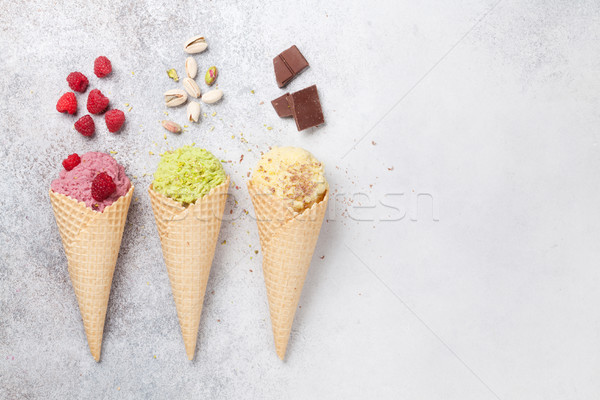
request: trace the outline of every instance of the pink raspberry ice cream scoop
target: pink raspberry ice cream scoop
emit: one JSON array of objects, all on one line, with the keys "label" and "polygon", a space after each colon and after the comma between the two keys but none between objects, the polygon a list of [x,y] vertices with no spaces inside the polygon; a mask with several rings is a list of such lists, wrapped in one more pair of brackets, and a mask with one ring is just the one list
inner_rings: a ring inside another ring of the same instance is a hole
[{"label": "pink raspberry ice cream scoop", "polygon": [[[51,190],[57,193],[63,194],[81,202],[96,211],[102,212],[107,207],[112,204],[128,192],[131,186],[131,182],[125,173],[124,167],[116,162],[109,154],[98,152],[88,152],[81,156],[81,162],[72,169],[68,171],[64,168],[60,173],[59,178],[52,181],[51,186]],[[113,179],[116,189],[110,196],[101,201],[95,200],[92,196],[92,183],[98,174],[102,173],[103,171]]]}]

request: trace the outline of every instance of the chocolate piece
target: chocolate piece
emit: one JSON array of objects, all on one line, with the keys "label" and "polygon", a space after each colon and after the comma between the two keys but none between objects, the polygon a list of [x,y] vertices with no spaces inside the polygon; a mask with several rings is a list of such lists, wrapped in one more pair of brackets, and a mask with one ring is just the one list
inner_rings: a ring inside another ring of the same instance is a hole
[{"label": "chocolate piece", "polygon": [[324,119],[316,85],[314,85],[291,94],[289,100],[298,131],[319,125],[324,123]]},{"label": "chocolate piece", "polygon": [[294,116],[289,102],[290,93],[287,93],[282,96],[276,99],[271,102],[273,106],[279,117],[283,118],[288,117]]},{"label": "chocolate piece", "polygon": [[285,86],[306,68],[310,65],[308,63],[295,45],[284,51],[273,59],[274,69],[278,85],[280,88]]}]

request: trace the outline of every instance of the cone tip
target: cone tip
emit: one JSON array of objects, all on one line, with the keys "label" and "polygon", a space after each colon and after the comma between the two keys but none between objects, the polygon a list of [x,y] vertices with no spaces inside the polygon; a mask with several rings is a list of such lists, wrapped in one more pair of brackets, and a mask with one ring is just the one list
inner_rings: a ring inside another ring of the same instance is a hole
[{"label": "cone tip", "polygon": [[286,348],[284,347],[282,348],[280,347],[276,349],[277,354],[279,359],[283,361],[284,361],[285,356],[286,352]]},{"label": "cone tip", "polygon": [[194,359],[195,351],[195,342],[193,345],[189,344],[186,344],[186,352],[188,360],[192,361]]}]

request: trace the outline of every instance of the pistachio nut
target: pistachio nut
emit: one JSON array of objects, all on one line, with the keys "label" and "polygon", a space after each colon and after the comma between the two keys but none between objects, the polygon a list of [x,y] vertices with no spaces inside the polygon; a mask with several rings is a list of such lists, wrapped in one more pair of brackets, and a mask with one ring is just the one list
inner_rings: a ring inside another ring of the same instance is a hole
[{"label": "pistachio nut", "polygon": [[215,89],[206,93],[202,96],[202,100],[204,103],[211,104],[218,102],[223,96],[223,91],[219,89]]},{"label": "pistachio nut", "polygon": [[186,41],[184,45],[184,51],[189,54],[193,54],[203,52],[208,46],[203,36],[194,36]]},{"label": "pistachio nut", "polygon": [[161,123],[164,128],[173,133],[181,133],[182,131],[182,129],[180,125],[172,121],[168,120],[163,120]]},{"label": "pistachio nut", "polygon": [[192,57],[188,57],[185,63],[185,67],[186,73],[188,77],[193,79],[196,77],[198,68],[196,60]]},{"label": "pistachio nut", "polygon": [[168,69],[167,72],[168,76],[176,82],[180,81],[177,73],[175,69]]},{"label": "pistachio nut", "polygon": [[205,75],[205,81],[207,85],[211,86],[216,80],[218,75],[218,71],[216,67],[212,65],[207,71]]},{"label": "pistachio nut", "polygon": [[187,95],[184,90],[178,89],[172,89],[165,92],[165,104],[169,107],[175,107],[181,105],[187,101]]},{"label": "pistachio nut", "polygon": [[201,110],[200,105],[198,102],[193,101],[188,104],[187,109],[187,117],[190,122],[198,122]]},{"label": "pistachio nut", "polygon": [[184,90],[180,89],[173,89],[164,93],[165,101],[167,107],[174,107],[182,104],[187,101],[187,95]]},{"label": "pistachio nut", "polygon": [[201,94],[201,93],[200,89],[198,85],[192,78],[187,77],[183,79],[183,84],[184,88],[190,96],[197,98],[199,98]]}]

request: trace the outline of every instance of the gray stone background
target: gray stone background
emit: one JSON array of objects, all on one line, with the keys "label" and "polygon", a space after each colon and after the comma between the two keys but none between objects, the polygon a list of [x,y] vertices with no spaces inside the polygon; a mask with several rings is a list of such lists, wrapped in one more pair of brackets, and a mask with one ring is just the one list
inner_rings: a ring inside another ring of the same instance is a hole
[{"label": "gray stone background", "polygon": [[[0,244],[0,399],[187,398],[593,399],[600,397],[599,318],[600,252],[600,146],[600,4],[596,1],[325,1],[128,1],[76,1],[0,2]],[[296,317],[285,363],[277,359],[272,341],[257,232],[245,182],[260,153],[272,145],[304,146],[325,162],[333,196]],[[218,245],[209,283],[194,362],[187,361],[146,189],[162,151],[194,142],[230,162],[224,166],[239,189],[234,188]],[[90,356],[47,191],[68,153],[112,150],[136,186],[114,279],[105,328],[101,363]],[[183,40],[196,34],[206,35],[210,50],[196,57],[202,70],[216,64],[225,96],[220,104],[202,107],[207,116],[180,135],[166,134],[158,122],[166,116],[184,124],[185,109],[166,110],[161,93],[177,86],[164,71],[173,67],[183,76]],[[268,102],[283,93],[275,84],[271,58],[292,44],[297,44],[312,66],[288,87],[293,91],[317,83],[327,125],[298,134],[291,120],[278,119]],[[73,131],[73,122],[84,113],[85,95],[80,95],[77,118],[56,113],[55,102],[68,88],[65,77],[72,71],[82,71],[128,118],[121,134],[108,134],[102,118],[95,118],[98,133],[90,140]],[[113,62],[113,75],[101,81],[92,74],[93,59],[104,54]]]}]

